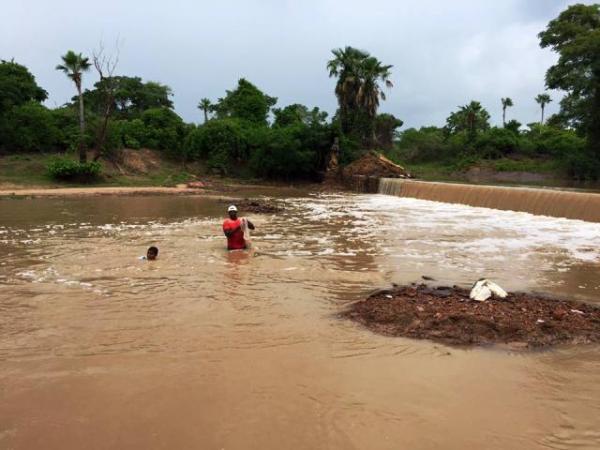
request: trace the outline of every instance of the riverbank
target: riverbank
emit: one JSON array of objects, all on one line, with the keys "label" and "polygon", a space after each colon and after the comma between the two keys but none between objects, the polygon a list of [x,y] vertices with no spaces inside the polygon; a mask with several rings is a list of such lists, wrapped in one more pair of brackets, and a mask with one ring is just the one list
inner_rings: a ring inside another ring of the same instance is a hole
[{"label": "riverbank", "polygon": [[524,159],[518,160],[505,158],[494,160],[481,160],[472,164],[456,165],[438,162],[404,164],[416,178],[425,181],[457,182],[462,183],[496,185],[565,188],[570,188],[590,190],[600,190],[600,183],[592,181],[579,181],[569,177],[556,161],[540,159]]},{"label": "riverbank", "polygon": [[53,154],[25,154],[4,156],[0,157],[0,197],[33,197],[92,196],[115,195],[121,196],[134,195],[210,195],[217,196],[221,194],[229,196],[240,190],[244,190],[246,195],[252,195],[252,191],[266,196],[270,188],[288,190],[292,196],[299,191],[304,192],[308,189],[318,190],[319,186],[308,183],[299,183],[293,184],[241,178],[227,177],[211,174],[201,163],[185,164],[164,158],[157,152],[150,150],[124,150],[119,162],[102,161],[102,177],[95,181],[85,184],[60,182],[50,178],[47,173],[47,165],[57,155]]},{"label": "riverbank", "polygon": [[365,326],[376,333],[392,336],[401,336],[416,339],[426,339],[451,345],[466,346],[487,346],[495,344],[504,344],[514,348],[537,348],[563,344],[600,343],[600,308],[580,302],[552,299],[538,295],[525,293],[511,293],[504,299],[495,298],[482,302],[470,300],[468,290],[458,287],[430,287],[424,284],[414,284],[380,291],[353,305],[342,315]]}]

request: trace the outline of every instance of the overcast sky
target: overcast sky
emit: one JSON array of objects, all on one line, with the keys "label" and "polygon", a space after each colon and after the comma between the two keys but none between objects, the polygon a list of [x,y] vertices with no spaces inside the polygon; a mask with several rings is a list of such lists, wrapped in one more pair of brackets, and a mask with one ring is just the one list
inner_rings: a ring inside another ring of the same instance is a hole
[{"label": "overcast sky", "polygon": [[[201,112],[195,107],[201,97],[215,100],[235,85],[238,78],[245,77],[267,93],[278,98],[278,106],[297,103],[320,107],[331,113],[335,112],[334,80],[329,79],[325,66],[333,48],[349,45],[367,50],[387,64],[393,64],[392,77],[394,85],[380,109],[404,120],[405,126],[442,125],[451,111],[473,99],[481,101],[491,114],[493,123],[501,122],[500,97],[510,96],[516,105],[507,114],[525,124],[539,119],[539,109],[533,98],[544,90],[544,72],[556,59],[556,54],[539,48],[537,34],[564,8],[576,1],[560,0],[232,0],[215,1],[195,0],[105,0],[94,3],[68,0],[6,0],[0,7],[0,59],[12,59],[30,68],[40,85],[49,92],[48,106],[61,105],[73,95],[74,87],[64,75],[53,69],[68,48],[89,55],[101,40],[109,50],[119,38],[121,45],[118,73],[160,82],[172,86],[176,111],[187,121],[201,122]],[[549,113],[555,112],[560,93],[550,92],[555,101],[548,107]],[[97,80],[91,72],[84,84],[89,87]]]}]

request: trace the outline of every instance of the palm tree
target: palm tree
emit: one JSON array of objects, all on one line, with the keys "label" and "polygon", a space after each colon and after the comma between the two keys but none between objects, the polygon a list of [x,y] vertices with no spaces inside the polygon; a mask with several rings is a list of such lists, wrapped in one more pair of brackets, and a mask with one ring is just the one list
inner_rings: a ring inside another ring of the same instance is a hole
[{"label": "palm tree", "polygon": [[367,57],[360,66],[361,84],[357,96],[357,104],[364,109],[372,119],[376,116],[379,105],[379,99],[385,100],[386,97],[379,84],[379,80],[389,88],[394,87],[389,78],[391,74],[390,69],[394,66],[390,65],[382,65],[380,61],[373,57]]},{"label": "palm tree", "polygon": [[343,49],[340,48],[332,50],[334,58],[327,62],[327,67],[330,77],[338,77],[335,89],[335,93],[338,100],[343,131],[347,132],[351,131],[350,114],[357,110],[357,97],[360,86],[360,66],[363,60],[370,56],[366,52],[348,46]]},{"label": "palm tree", "polygon": [[506,115],[506,109],[513,106],[513,102],[511,98],[507,97],[508,98],[503,98],[501,99],[503,114],[502,119],[503,117],[503,125],[505,128],[506,124],[506,119],[505,121]]},{"label": "palm tree", "polygon": [[208,112],[212,109],[212,105],[211,101],[207,98],[202,98],[198,105],[198,108],[204,112],[204,122],[205,124],[208,120]]},{"label": "palm tree", "polygon": [[547,94],[538,94],[540,95],[536,96],[535,101],[540,105],[541,109],[541,120],[540,124],[544,124],[544,112],[545,106],[551,102],[552,101],[551,97]]},{"label": "palm tree", "polygon": [[[374,143],[374,123],[380,99],[385,100],[385,95],[380,84],[381,82],[387,87],[393,87],[390,79],[392,65],[383,65],[377,58],[370,56],[367,52],[350,47],[332,50],[334,58],[327,63],[330,78],[337,75],[338,79],[335,90],[339,105],[343,132],[360,131],[362,138],[370,145]],[[357,117],[364,123],[357,123]],[[365,119],[360,119],[361,115]]]},{"label": "palm tree", "polygon": [[70,49],[62,58],[63,64],[56,65],[56,70],[62,71],[75,83],[78,94],[79,102],[79,121],[80,125],[79,152],[80,162],[84,164],[87,160],[86,150],[84,144],[85,123],[84,114],[84,102],[82,92],[82,78],[83,72],[87,71],[92,66],[87,57],[83,57],[81,53],[77,54]]}]

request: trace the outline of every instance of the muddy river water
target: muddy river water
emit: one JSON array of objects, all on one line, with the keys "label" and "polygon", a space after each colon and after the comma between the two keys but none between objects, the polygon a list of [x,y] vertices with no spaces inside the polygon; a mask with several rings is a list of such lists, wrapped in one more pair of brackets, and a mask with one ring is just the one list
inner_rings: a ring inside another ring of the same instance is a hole
[{"label": "muddy river water", "polygon": [[[165,196],[0,200],[0,449],[536,449],[600,449],[600,350],[598,346],[565,347],[543,352],[513,352],[497,349],[456,349],[429,342],[379,336],[336,316],[349,304],[379,287],[414,281],[427,274],[442,283],[468,284],[485,275],[510,290],[533,290],[600,303],[600,224],[381,195],[340,194],[287,197],[285,210],[279,215],[248,215],[256,226],[253,252],[226,252],[220,227],[225,204],[207,198]],[[153,243],[160,248],[159,260],[150,263],[137,259]]]}]

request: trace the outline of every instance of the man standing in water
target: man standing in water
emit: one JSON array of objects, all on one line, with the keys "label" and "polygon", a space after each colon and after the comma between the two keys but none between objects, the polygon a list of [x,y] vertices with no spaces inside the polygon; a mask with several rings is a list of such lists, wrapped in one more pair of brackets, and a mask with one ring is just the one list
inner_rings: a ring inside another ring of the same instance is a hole
[{"label": "man standing in water", "polygon": [[255,230],[255,226],[248,220],[244,218],[237,218],[238,208],[234,205],[230,205],[228,211],[229,219],[226,219],[223,224],[223,231],[227,239],[227,246],[228,250],[232,250],[247,249],[247,244],[244,235],[245,227],[251,230]]}]

